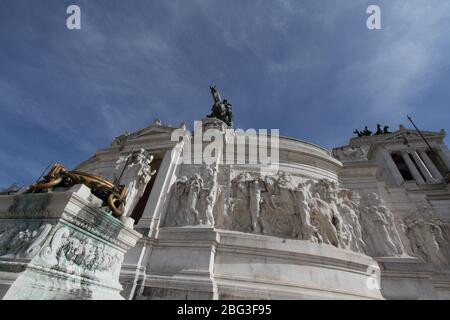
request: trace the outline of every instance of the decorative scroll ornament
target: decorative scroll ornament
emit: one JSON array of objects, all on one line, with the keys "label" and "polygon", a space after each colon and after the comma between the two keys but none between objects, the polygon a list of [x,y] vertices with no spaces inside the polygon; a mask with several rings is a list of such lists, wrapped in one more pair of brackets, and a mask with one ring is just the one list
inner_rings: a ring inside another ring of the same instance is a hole
[{"label": "decorative scroll ornament", "polygon": [[63,241],[67,238],[68,238],[70,234],[70,230],[66,227],[60,227],[55,233],[52,238],[50,245],[44,248],[41,253],[40,255],[42,259],[52,266],[57,264],[58,262],[56,256],[57,252],[62,245]]}]

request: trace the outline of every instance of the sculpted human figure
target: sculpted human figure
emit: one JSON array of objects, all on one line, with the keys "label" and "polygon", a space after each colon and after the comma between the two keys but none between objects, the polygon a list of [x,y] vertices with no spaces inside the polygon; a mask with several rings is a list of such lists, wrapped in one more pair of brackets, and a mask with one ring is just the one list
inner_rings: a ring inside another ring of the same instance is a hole
[{"label": "sculpted human figure", "polygon": [[216,200],[217,190],[217,171],[209,166],[203,166],[202,169],[203,181],[203,185],[200,191],[199,198],[199,208],[201,216],[201,220],[206,219],[206,223],[214,228],[215,222],[213,213],[214,211],[214,205]]},{"label": "sculpted human figure", "polygon": [[366,125],[363,131],[363,136],[370,136],[372,135],[372,131],[369,130],[367,126]]},{"label": "sculpted human figure", "polygon": [[426,261],[431,263],[436,266],[443,267],[447,266],[450,263],[444,253],[449,244],[445,239],[439,225],[429,222],[427,222],[422,219],[406,220],[407,228],[407,235],[410,241],[413,252]]},{"label": "sculpted human figure", "polygon": [[381,125],[379,124],[377,124],[377,130],[375,134],[375,135],[379,135],[383,134],[383,130],[381,129]]},{"label": "sculpted human figure", "polygon": [[377,208],[376,206],[370,206],[362,209],[361,216],[364,227],[366,237],[365,242],[367,245],[372,256],[395,256],[399,255],[397,248],[393,242],[390,236],[388,229],[388,223],[385,218]]},{"label": "sculpted human figure", "polygon": [[405,250],[398,231],[396,227],[395,220],[393,215],[391,211],[384,206],[379,206],[378,209],[384,216],[386,219],[387,223],[387,227],[391,238],[397,250],[397,254],[399,255],[403,254]]},{"label": "sculpted human figure", "polygon": [[261,208],[261,188],[262,184],[259,178],[254,178],[247,172],[243,172],[234,178],[231,183],[232,194],[231,207],[231,214],[228,216],[231,217],[231,229],[248,232],[262,233]]},{"label": "sculpted human figure", "polygon": [[296,211],[294,202],[293,193],[295,186],[291,175],[287,173],[283,172],[278,172],[276,183],[274,185],[274,194],[276,196],[272,199],[276,199],[276,206],[278,211],[285,215],[287,215],[290,221],[291,230],[282,230],[282,233],[288,234],[290,231],[293,238],[299,238],[301,235],[300,224],[300,219]]},{"label": "sculpted human figure", "polygon": [[366,200],[369,205],[374,206],[385,222],[385,228],[387,229],[389,237],[388,238],[390,243],[393,243],[395,247],[395,255],[401,255],[406,251],[400,237],[399,233],[397,229],[395,219],[392,213],[386,206],[384,201],[375,193],[368,193],[366,196]]},{"label": "sculpted human figure", "polygon": [[344,227],[342,218],[337,207],[338,199],[338,194],[337,196],[338,188],[337,183],[333,181],[323,179],[318,181],[317,185],[317,189],[320,195],[320,198],[328,205],[329,211],[328,215],[329,215],[331,223],[336,231],[336,235],[338,240],[338,246],[345,248],[348,243],[348,236]]},{"label": "sculpted human figure", "polygon": [[210,86],[210,90],[214,101],[211,114],[206,117],[211,118],[213,117],[221,120],[225,122],[228,126],[232,126],[232,106],[225,98],[222,103],[222,101],[219,92],[215,86]]},{"label": "sculpted human figure", "polygon": [[303,239],[310,240],[314,242],[318,242],[318,232],[316,227],[311,224],[311,213],[310,202],[312,199],[312,194],[311,189],[314,182],[311,180],[304,182],[300,182],[297,188],[292,192],[296,207],[296,213],[298,216],[299,224],[297,228],[300,230]]},{"label": "sculpted human figure", "polygon": [[193,216],[195,220],[195,224],[202,224],[202,220],[196,207],[199,196],[201,190],[203,185],[203,181],[199,174],[193,174],[195,175],[191,176],[188,182],[189,190],[187,200],[187,206],[189,213]]},{"label": "sculpted human figure", "polygon": [[140,150],[131,154],[127,157],[122,157],[116,162],[116,166],[114,174],[117,185],[118,184],[127,186],[128,192],[125,207],[124,214],[128,216],[132,213],[132,211],[139,200],[143,195],[146,187],[151,178],[156,172],[151,170],[150,164],[154,158],[141,148]]},{"label": "sculpted human figure", "polygon": [[188,186],[188,180],[187,176],[183,176],[177,180],[174,185],[173,193],[171,197],[164,225],[172,227],[182,226],[190,224],[188,216],[185,209],[187,208],[187,198],[189,189]]},{"label": "sculpted human figure", "polygon": [[260,182],[257,178],[248,182],[249,186],[249,206],[251,217],[252,229],[254,233],[263,234],[263,228],[260,215],[261,193]]},{"label": "sculpted human figure", "polygon": [[381,198],[375,193],[369,193],[365,195],[365,206],[361,210],[361,220],[364,227],[365,242],[371,255],[376,256],[399,256],[405,253],[404,247],[399,235],[395,222],[394,217]]},{"label": "sculpted human figure", "polygon": [[338,205],[338,209],[341,214],[343,220],[343,224],[347,234],[348,238],[347,246],[350,250],[358,252],[364,252],[365,244],[362,238],[362,229],[359,216],[360,197],[358,193],[345,189],[340,190],[340,197],[341,201]]},{"label": "sculpted human figure", "polygon": [[264,183],[266,191],[266,196],[264,199],[264,204],[270,208],[270,210],[277,210],[277,206],[274,200],[276,194],[277,188],[277,182],[275,178],[270,176],[266,176],[264,179]]},{"label": "sculpted human figure", "polygon": [[333,213],[332,209],[328,203],[321,199],[321,195],[317,192],[316,192],[310,201],[311,205],[311,211],[312,223],[317,229],[321,237],[318,241],[327,244],[331,244],[337,247],[339,246],[338,234],[336,229],[332,222]]}]

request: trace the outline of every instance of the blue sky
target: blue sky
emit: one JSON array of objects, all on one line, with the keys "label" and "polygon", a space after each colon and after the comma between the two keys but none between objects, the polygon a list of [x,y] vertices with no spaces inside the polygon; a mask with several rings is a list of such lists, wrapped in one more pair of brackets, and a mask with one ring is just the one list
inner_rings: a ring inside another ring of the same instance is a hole
[{"label": "blue sky", "polygon": [[[211,100],[208,85],[217,84],[223,98],[227,98],[233,105],[235,128],[279,128],[282,135],[295,137],[329,148],[346,144],[355,128],[375,127],[377,123],[390,125],[393,130],[401,123],[407,124],[406,114],[410,113],[423,130],[449,130],[450,72],[450,2],[446,0],[391,0],[387,1],[343,0],[247,0],[134,0],[130,1],[108,0],[1,0],[0,8],[0,186],[7,186],[14,182],[24,185],[31,184],[52,159],[71,168],[89,157],[99,148],[107,147],[115,136],[147,127],[158,117],[164,123],[176,126],[186,120],[190,125],[210,112]],[[66,7],[71,4],[80,5],[82,14],[82,31],[69,31],[66,27]],[[366,28],[368,4],[379,4],[382,14],[382,30],[371,31]]]}]

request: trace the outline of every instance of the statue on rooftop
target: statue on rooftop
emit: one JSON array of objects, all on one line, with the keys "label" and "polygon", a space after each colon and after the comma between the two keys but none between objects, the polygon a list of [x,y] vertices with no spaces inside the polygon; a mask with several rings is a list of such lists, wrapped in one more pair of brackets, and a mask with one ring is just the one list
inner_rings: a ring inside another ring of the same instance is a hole
[{"label": "statue on rooftop", "polygon": [[379,135],[383,134],[383,130],[381,129],[381,125],[379,124],[377,124],[377,130],[375,134],[375,135]]},{"label": "statue on rooftop", "polygon": [[367,126],[365,126],[365,129],[363,131],[363,136],[370,136],[372,135],[372,131],[369,130]]},{"label": "statue on rooftop", "polygon": [[219,91],[217,90],[216,86],[210,86],[211,93],[213,97],[214,103],[212,109],[212,113],[206,117],[210,118],[216,118],[225,122],[228,126],[232,126],[232,106],[225,98],[222,102]]},{"label": "statue on rooftop", "polygon": [[357,129],[355,129],[354,134],[355,134],[359,137],[362,137],[363,135],[363,133]]}]

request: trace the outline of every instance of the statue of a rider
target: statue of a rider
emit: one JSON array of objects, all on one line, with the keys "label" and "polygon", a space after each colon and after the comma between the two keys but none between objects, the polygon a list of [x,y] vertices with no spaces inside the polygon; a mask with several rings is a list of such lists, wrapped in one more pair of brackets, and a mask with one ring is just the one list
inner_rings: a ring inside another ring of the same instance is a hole
[{"label": "statue of a rider", "polygon": [[216,86],[210,86],[211,93],[213,97],[214,103],[212,107],[212,112],[209,116],[208,114],[207,117],[212,118],[216,118],[225,122],[228,126],[232,127],[232,106],[225,98],[222,102],[220,95],[220,94],[216,88]]}]

